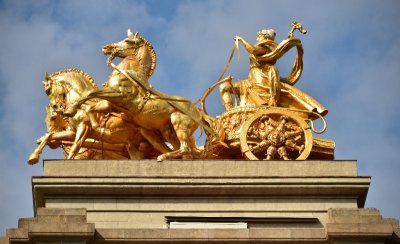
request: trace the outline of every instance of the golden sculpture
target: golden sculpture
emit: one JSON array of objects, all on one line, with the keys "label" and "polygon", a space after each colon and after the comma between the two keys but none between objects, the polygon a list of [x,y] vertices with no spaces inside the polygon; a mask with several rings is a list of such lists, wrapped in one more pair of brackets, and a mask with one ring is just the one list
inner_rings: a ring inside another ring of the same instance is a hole
[{"label": "golden sculpture", "polygon": [[[129,29],[127,38],[119,42],[109,44],[103,47],[103,53],[109,56],[106,64],[112,68],[111,74],[100,90],[89,75],[81,71],[73,69],[62,70],[50,75],[46,74],[43,84],[49,99],[46,120],[48,132],[37,141],[39,145],[27,161],[32,164],[36,163],[45,145],[63,148],[67,159],[79,158],[96,159],[136,159],[155,158],[159,161],[178,158],[244,158],[254,160],[325,158],[333,158],[334,142],[313,137],[311,131],[322,133],[326,126],[323,116],[327,113],[326,109],[307,94],[293,87],[299,78],[303,69],[302,56],[303,52],[301,41],[294,37],[293,30],[305,31],[300,23],[294,22],[287,38],[278,45],[274,40],[276,33],[272,30],[263,30],[257,33],[257,42],[254,46],[240,36],[235,37],[235,48],[241,42],[250,55],[250,70],[248,79],[232,83],[232,76],[220,80],[207,90],[201,101],[202,109],[198,108],[194,103],[182,97],[168,95],[154,89],[148,82],[156,67],[156,54],[151,44],[138,33],[133,34]],[[204,106],[206,97],[219,84],[221,97],[227,111],[215,118],[208,116]],[[297,55],[291,72],[288,77],[280,77],[279,72],[274,63],[292,47],[296,47]],[[207,135],[206,144],[197,148],[193,134],[200,125]],[[313,119],[322,119],[325,127],[320,131],[314,130]],[[115,57],[119,57],[123,60],[117,65],[112,63]],[[229,61],[222,74],[229,66]],[[236,101],[234,106],[232,94]]]}]

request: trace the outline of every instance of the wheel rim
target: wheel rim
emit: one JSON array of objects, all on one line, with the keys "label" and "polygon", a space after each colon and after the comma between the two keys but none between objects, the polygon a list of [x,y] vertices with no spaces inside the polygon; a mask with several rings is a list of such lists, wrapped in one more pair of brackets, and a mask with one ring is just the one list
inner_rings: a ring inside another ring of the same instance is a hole
[{"label": "wheel rim", "polygon": [[246,120],[242,127],[240,137],[240,142],[241,150],[245,157],[250,160],[282,160],[306,160],[310,153],[312,148],[312,135],[309,125],[300,117],[287,110],[280,108],[267,108],[269,109],[259,111]]}]

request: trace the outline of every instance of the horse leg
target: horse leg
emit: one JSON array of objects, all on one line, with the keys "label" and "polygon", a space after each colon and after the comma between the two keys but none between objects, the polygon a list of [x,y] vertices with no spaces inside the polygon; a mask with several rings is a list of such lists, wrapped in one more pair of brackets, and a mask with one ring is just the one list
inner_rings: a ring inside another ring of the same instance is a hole
[{"label": "horse leg", "polygon": [[192,149],[193,154],[199,155],[203,152],[197,147],[196,142],[194,136],[190,136],[189,141],[190,148]]},{"label": "horse leg", "polygon": [[145,157],[144,153],[138,150],[138,148],[133,144],[129,142],[128,143],[126,146],[126,148],[129,154],[130,158],[130,159],[137,160],[144,159]]},{"label": "horse leg", "polygon": [[63,140],[73,140],[74,136],[75,136],[75,132],[71,131],[62,131],[58,132],[49,132],[47,133],[42,137],[37,140],[38,146],[30,156],[28,160],[28,163],[32,165],[33,164],[37,163],[39,159],[39,156],[42,152],[45,146],[49,144],[49,142],[54,140],[58,141]]},{"label": "horse leg", "polygon": [[89,130],[89,126],[82,122],[77,127],[76,135],[75,137],[74,144],[72,145],[69,153],[67,159],[73,159],[79,151],[87,136]]},{"label": "horse leg", "polygon": [[161,153],[165,154],[166,153],[170,152],[171,150],[163,141],[163,139],[158,131],[149,130],[141,128],[140,131],[141,135],[157,150]]},{"label": "horse leg", "polygon": [[39,156],[42,152],[45,146],[50,139],[53,133],[51,132],[44,134],[44,137],[41,138],[37,141],[41,140],[40,144],[38,146],[30,156],[28,160],[28,163],[32,165],[37,163],[39,159]]},{"label": "horse leg", "polygon": [[[57,132],[53,132],[51,136],[48,141],[59,141],[64,140],[73,141],[75,137],[75,132],[73,131],[61,131]],[[41,143],[42,138],[38,140],[38,143]]]},{"label": "horse leg", "polygon": [[171,144],[173,148],[173,150],[176,150],[180,148],[180,144],[179,139],[178,139],[172,124],[169,125],[169,126],[161,130],[160,130],[163,137],[163,138]]},{"label": "horse leg", "polygon": [[166,159],[170,159],[182,157],[186,158],[192,158],[193,154],[193,150],[194,138],[192,140],[194,129],[196,128],[196,124],[189,116],[185,115],[180,112],[175,112],[171,114],[171,122],[173,126],[180,143],[180,148],[172,152],[165,153],[157,157],[157,161],[162,161]]}]

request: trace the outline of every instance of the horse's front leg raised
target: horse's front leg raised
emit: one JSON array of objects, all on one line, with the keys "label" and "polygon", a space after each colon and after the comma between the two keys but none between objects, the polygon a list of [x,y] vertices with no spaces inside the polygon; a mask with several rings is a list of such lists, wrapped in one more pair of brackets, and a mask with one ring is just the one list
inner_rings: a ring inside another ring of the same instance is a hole
[{"label": "horse's front leg raised", "polygon": [[44,136],[37,140],[38,146],[30,156],[28,159],[28,163],[32,165],[33,164],[37,163],[43,150],[46,145],[50,145],[51,149],[55,146],[52,147],[51,142],[52,141],[61,142],[59,141],[64,140],[73,141],[75,137],[75,132],[73,131],[61,131],[59,132],[49,132],[44,135]]},{"label": "horse's front leg raised", "polygon": [[32,153],[28,159],[28,163],[32,165],[37,163],[39,159],[39,156],[42,152],[45,146],[50,139],[53,133],[52,132],[48,132],[40,139],[41,141],[37,148]]}]

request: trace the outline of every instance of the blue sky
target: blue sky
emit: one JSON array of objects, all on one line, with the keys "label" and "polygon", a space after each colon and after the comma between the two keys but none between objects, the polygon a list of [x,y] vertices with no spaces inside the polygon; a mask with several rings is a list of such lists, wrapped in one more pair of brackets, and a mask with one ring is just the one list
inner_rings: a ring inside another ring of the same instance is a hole
[{"label": "blue sky", "polygon": [[[68,1],[16,0],[0,2],[0,135],[0,232],[17,225],[18,218],[32,216],[31,176],[42,175],[42,165],[27,166],[26,159],[36,145],[35,140],[46,132],[44,119],[47,100],[41,82],[45,71],[50,73],[66,68],[79,68],[92,75],[99,86],[105,81],[110,71],[100,50],[104,44],[121,40],[126,34],[126,28],[138,31],[152,43],[158,55],[158,66],[150,82],[159,90],[197,100],[202,94],[219,76],[229,55],[234,36],[239,34],[254,43],[257,30],[268,28],[276,29],[278,42],[285,38],[293,20],[301,21],[309,33],[300,36],[305,50],[303,75],[296,86],[310,94],[329,109],[327,131],[322,137],[336,140],[336,159],[358,159],[359,175],[372,177],[372,182],[365,207],[377,207],[385,217],[400,218],[400,164],[399,160],[400,138],[399,120],[400,116],[400,44],[399,17],[400,2],[387,0],[293,1],[216,0],[204,1],[88,1],[74,0]],[[242,48],[242,57],[233,61],[228,73],[233,75],[235,79],[244,79],[248,73],[248,60]],[[218,97],[215,93],[208,102],[208,109],[214,116],[224,111]],[[277,64],[282,73],[288,72],[294,55],[290,54]],[[61,152],[46,149],[41,158],[61,158]]]}]

